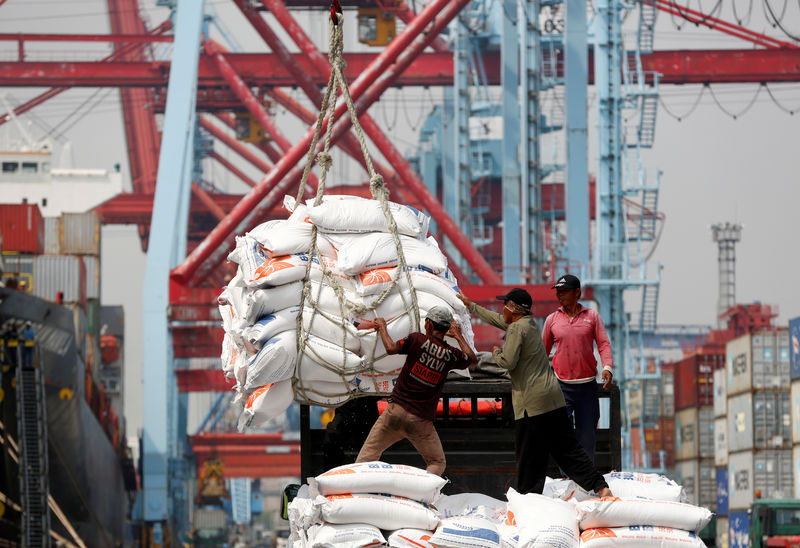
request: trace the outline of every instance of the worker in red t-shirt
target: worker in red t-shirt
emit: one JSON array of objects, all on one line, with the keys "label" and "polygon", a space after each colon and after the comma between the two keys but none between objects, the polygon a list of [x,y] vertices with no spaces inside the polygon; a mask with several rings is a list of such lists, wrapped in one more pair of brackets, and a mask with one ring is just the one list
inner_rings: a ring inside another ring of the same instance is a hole
[{"label": "worker in red t-shirt", "polygon": [[[355,462],[378,461],[386,449],[403,438],[408,439],[424,459],[427,471],[439,475],[444,472],[446,462],[442,446],[433,424],[436,410],[447,374],[450,370],[476,367],[477,358],[462,334],[458,324],[454,323],[451,310],[442,306],[434,306],[428,311],[424,324],[426,334],[415,332],[396,342],[389,336],[384,318],[375,318],[374,323],[388,354],[406,354],[407,358],[400,373],[385,410],[374,424]],[[460,350],[443,341],[446,335],[454,337],[460,346]]]}]

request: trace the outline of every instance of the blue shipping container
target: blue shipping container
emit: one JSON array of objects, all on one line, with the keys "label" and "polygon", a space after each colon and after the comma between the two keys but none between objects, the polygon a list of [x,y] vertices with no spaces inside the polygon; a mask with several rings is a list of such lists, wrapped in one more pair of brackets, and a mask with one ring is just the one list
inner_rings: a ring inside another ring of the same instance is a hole
[{"label": "blue shipping container", "polygon": [[728,468],[716,468],[716,481],[717,489],[716,487],[717,499],[717,514],[720,516],[726,516],[729,511],[728,482]]},{"label": "blue shipping container", "polygon": [[792,380],[800,379],[800,317],[789,320],[790,352],[790,375]]},{"label": "blue shipping container", "polygon": [[747,548],[749,543],[749,530],[750,518],[747,512],[735,512],[730,514],[729,519],[729,548]]}]

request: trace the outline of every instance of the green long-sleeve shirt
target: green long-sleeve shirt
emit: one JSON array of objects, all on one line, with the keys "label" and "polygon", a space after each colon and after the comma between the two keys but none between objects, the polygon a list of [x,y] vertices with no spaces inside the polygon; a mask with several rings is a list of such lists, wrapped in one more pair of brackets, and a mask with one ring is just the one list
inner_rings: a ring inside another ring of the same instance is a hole
[{"label": "green long-sleeve shirt", "polygon": [[508,370],[511,378],[512,401],[516,419],[543,414],[566,405],[556,376],[549,362],[538,327],[531,317],[527,316],[507,325],[502,315],[472,303],[469,311],[485,322],[506,331],[505,341],[503,347],[494,351],[492,355],[499,366]]}]

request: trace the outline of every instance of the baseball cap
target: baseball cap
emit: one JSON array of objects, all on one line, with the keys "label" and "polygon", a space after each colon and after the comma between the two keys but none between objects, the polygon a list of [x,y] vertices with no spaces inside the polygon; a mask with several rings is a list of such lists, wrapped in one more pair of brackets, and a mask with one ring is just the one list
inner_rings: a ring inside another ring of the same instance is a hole
[{"label": "baseball cap", "polygon": [[526,309],[530,309],[532,305],[532,297],[525,289],[519,288],[513,288],[505,295],[499,295],[495,298],[504,302],[510,301]]},{"label": "baseball cap", "polygon": [[452,311],[448,308],[443,306],[434,306],[427,311],[426,319],[430,319],[434,323],[441,326],[447,326],[449,327],[453,319]]},{"label": "baseball cap", "polygon": [[558,280],[552,288],[559,289],[559,288],[568,289],[580,289],[581,286],[580,281],[576,276],[570,274],[566,274],[561,277]]}]

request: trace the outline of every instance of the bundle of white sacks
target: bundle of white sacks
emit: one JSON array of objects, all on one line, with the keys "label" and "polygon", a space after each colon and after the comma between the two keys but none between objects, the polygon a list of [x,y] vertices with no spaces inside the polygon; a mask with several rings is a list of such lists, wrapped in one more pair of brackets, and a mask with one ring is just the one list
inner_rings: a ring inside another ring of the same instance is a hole
[{"label": "bundle of white sacks", "polygon": [[[320,205],[298,204],[287,195],[283,205],[291,214],[288,219],[265,222],[236,240],[236,247],[227,259],[238,264],[237,273],[218,298],[225,332],[221,360],[225,373],[236,381],[237,398],[244,406],[239,422],[239,430],[260,425],[284,411],[293,400],[316,405],[335,406],[361,394],[390,394],[405,357],[387,354],[374,329],[357,330],[354,323],[361,319],[386,318],[389,333],[395,341],[422,327],[417,324],[409,281],[399,267],[397,248],[378,201],[351,196],[326,196]],[[469,343],[473,343],[468,311],[456,296],[458,286],[434,237],[427,237],[429,218],[411,207],[390,203],[421,319],[432,306],[449,306]],[[312,225],[317,227],[316,253],[311,259]],[[298,316],[302,313],[303,346],[298,348]],[[310,291],[301,308],[301,296],[307,282]],[[394,289],[385,294],[395,280]]]},{"label": "bundle of white sacks", "polygon": [[309,480],[289,506],[292,548],[358,548],[383,545],[398,548],[508,548],[704,547],[697,534],[712,519],[710,510],[686,504],[683,489],[668,478],[653,474],[609,473],[605,477],[616,498],[595,499],[568,480],[547,480],[544,495],[520,494],[510,488],[504,502],[485,495],[470,493],[448,496],[439,494],[446,480],[416,468],[379,462],[341,466]]}]

